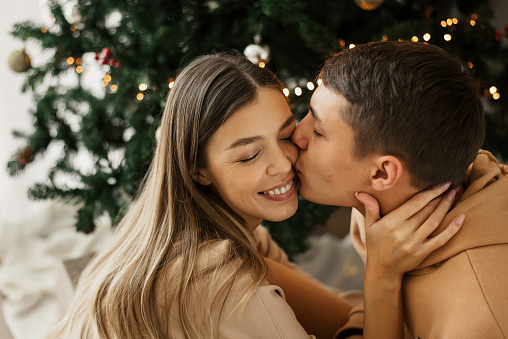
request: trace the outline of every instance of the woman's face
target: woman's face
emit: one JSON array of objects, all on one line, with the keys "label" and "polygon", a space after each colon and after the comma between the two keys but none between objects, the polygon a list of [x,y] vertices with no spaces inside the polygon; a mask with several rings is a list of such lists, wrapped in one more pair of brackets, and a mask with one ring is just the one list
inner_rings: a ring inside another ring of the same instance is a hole
[{"label": "woman's face", "polygon": [[234,113],[211,137],[207,151],[208,166],[199,170],[199,181],[206,185],[212,184],[227,204],[246,221],[248,227],[252,230],[263,220],[280,221],[288,218],[296,212],[298,202],[294,180],[295,176],[294,167],[299,149],[289,140],[296,126],[295,120],[282,93],[278,90],[261,88],[258,92],[258,99]]}]

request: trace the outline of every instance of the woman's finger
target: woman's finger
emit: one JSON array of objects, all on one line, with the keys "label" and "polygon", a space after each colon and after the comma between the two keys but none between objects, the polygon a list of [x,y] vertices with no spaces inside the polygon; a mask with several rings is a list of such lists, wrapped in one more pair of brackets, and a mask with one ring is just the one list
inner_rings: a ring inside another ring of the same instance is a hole
[{"label": "woman's finger", "polygon": [[368,228],[380,219],[380,213],[379,204],[377,200],[373,197],[366,193],[362,192],[355,193],[358,200],[364,205],[365,209],[366,227]]},{"label": "woman's finger", "polygon": [[418,228],[417,233],[419,238],[423,241],[432,234],[435,230],[442,222],[449,210],[459,189],[459,187],[451,190],[440,200],[439,204],[432,214],[428,217],[426,221]]},{"label": "woman's finger", "polygon": [[437,235],[425,241],[423,245],[423,250],[426,256],[438,248],[445,244],[458,232],[462,225],[465,219],[465,215],[463,214],[454,219],[447,227],[444,231]]},{"label": "woman's finger", "polygon": [[[446,184],[429,189],[428,189],[417,194],[397,209],[396,212],[401,218],[408,219],[411,217],[423,208],[431,201],[448,189],[451,183],[446,183]],[[387,217],[391,215],[392,211]]]},{"label": "woman's finger", "polygon": [[441,197],[437,197],[431,201],[423,208],[408,219],[409,224],[408,225],[414,232],[429,219],[439,205],[442,199]]}]

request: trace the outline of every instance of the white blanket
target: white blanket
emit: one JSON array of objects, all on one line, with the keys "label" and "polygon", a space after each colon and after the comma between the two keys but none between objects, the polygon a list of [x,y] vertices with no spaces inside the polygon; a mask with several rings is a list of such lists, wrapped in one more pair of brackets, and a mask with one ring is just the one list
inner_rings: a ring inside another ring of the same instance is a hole
[{"label": "white blanket", "polygon": [[53,203],[41,215],[17,224],[10,225],[6,224],[0,225],[0,252],[2,259],[0,266],[0,292],[3,298],[2,307],[6,325],[15,339],[35,339],[44,338],[51,327],[59,321],[66,311],[73,297],[74,289],[63,262],[81,257],[105,247],[112,235],[111,229],[106,221],[101,221],[95,233],[88,235],[76,232],[74,227],[77,208],[72,206]]}]

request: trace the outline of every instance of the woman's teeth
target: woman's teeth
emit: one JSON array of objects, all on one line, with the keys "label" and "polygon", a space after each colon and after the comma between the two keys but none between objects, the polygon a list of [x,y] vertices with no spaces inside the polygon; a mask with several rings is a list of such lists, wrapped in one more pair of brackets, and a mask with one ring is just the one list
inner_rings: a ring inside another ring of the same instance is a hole
[{"label": "woman's teeth", "polygon": [[287,185],[279,188],[275,188],[275,189],[263,192],[263,194],[274,195],[278,195],[283,194],[290,190],[293,184],[293,180],[291,180]]}]

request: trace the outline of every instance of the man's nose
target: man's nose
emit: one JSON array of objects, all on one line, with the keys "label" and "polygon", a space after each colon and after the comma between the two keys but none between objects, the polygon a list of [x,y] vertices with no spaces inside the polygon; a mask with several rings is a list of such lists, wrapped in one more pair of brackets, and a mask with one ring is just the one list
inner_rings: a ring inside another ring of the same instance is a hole
[{"label": "man's nose", "polygon": [[303,150],[307,149],[308,145],[308,139],[306,136],[306,123],[305,118],[300,121],[296,127],[295,131],[293,132],[292,139],[291,139],[293,143]]}]

